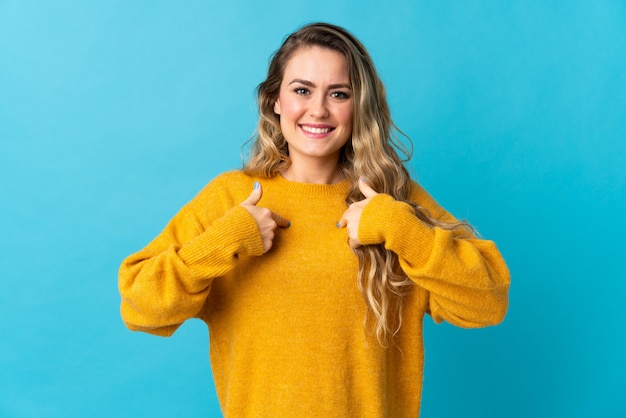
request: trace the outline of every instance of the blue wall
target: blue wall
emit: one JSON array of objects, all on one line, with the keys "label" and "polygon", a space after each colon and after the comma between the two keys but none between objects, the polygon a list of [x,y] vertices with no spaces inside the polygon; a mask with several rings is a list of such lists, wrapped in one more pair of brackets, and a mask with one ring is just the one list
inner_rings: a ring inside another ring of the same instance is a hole
[{"label": "blue wall", "polygon": [[426,362],[423,417],[626,417],[624,374],[626,370],[626,279],[624,269],[626,195],[626,3],[621,1],[327,1],[142,1],[0,0],[0,327],[0,417],[137,416],[219,416],[209,365],[206,328],[198,321],[189,321],[169,340],[126,331],[118,315],[117,270],[122,258],[144,246],[179,208],[217,173],[240,166],[240,147],[255,129],[254,87],[262,80],[269,56],[286,34],[309,21],[324,20],[346,26],[367,44],[386,83],[395,121],[416,143],[412,169],[424,186],[451,212],[472,222],[484,236],[497,241],[512,270],[511,309],[500,327],[467,331],[426,320]]}]

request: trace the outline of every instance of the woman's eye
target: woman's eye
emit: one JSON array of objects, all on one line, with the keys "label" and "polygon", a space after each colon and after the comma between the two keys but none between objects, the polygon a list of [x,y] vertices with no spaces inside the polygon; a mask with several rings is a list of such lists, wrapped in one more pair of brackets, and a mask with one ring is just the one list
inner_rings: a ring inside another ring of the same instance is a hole
[{"label": "woman's eye", "polygon": [[300,95],[305,95],[309,93],[308,89],[304,88],[297,88],[293,91],[297,94]]},{"label": "woman's eye", "polygon": [[338,92],[333,92],[331,95],[333,98],[340,99],[344,100],[349,98],[350,97],[348,93],[340,91],[336,91]]}]

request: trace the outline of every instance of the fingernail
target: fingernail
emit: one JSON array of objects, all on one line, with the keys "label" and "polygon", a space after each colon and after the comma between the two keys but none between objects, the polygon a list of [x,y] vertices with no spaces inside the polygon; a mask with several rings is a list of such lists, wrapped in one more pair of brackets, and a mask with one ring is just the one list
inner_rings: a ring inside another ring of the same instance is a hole
[{"label": "fingernail", "polygon": [[260,183],[257,181],[255,181],[254,184],[254,189],[258,189],[260,187]]}]

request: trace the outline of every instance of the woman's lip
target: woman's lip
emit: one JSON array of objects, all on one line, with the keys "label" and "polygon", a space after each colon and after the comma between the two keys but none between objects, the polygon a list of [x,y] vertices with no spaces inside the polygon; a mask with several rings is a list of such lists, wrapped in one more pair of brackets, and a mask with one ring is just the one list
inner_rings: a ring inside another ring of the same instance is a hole
[{"label": "woman's lip", "polygon": [[310,123],[300,123],[300,126],[305,126],[319,128],[333,128],[333,126],[328,124]]},{"label": "woman's lip", "polygon": [[328,125],[314,124],[300,124],[300,127],[305,133],[313,135],[325,135],[329,133],[334,129],[333,127]]}]

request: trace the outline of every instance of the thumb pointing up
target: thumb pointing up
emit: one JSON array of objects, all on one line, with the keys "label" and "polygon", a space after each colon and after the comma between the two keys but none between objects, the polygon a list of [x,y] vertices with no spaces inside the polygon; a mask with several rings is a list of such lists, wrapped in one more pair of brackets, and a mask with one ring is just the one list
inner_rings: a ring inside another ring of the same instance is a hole
[{"label": "thumb pointing up", "polygon": [[359,189],[366,199],[367,199],[371,198],[379,194],[367,183],[367,181],[364,177],[360,177],[358,184]]},{"label": "thumb pointing up", "polygon": [[255,181],[253,190],[247,198],[247,199],[242,202],[242,205],[251,205],[253,206],[257,204],[260,200],[262,196],[262,187],[260,183]]},{"label": "thumb pointing up", "polygon": [[275,230],[277,227],[281,227],[285,228],[290,226],[290,222],[279,215],[266,208],[261,207],[257,205],[262,196],[262,188],[259,182],[255,182],[254,188],[248,197],[240,205],[245,208],[256,221],[264,246],[264,252],[267,252],[272,246],[275,234]]}]

